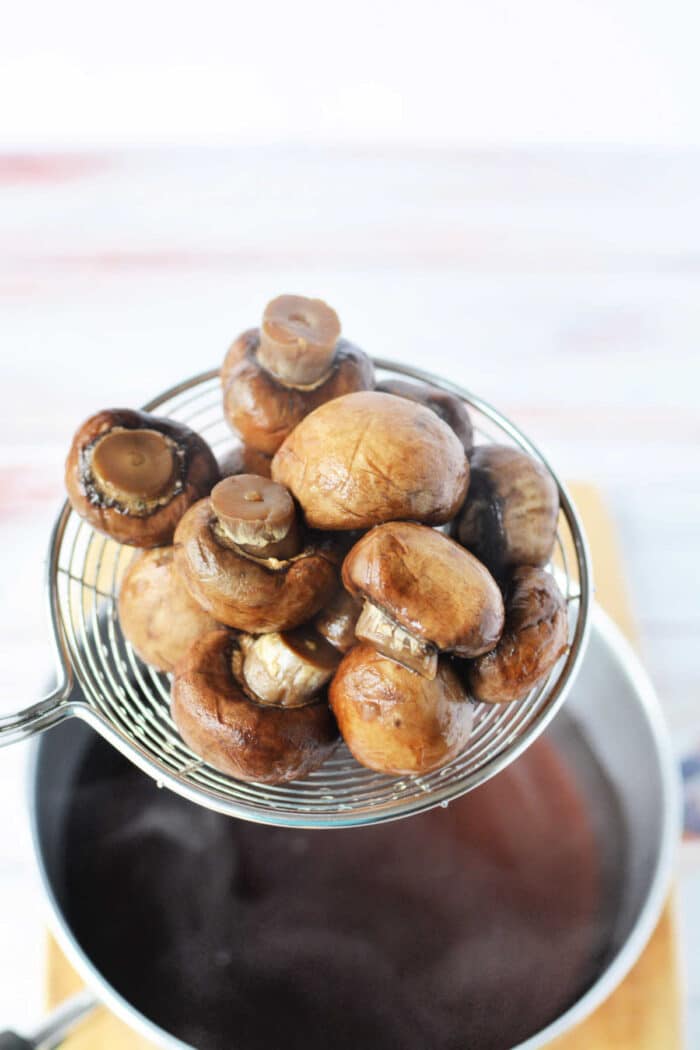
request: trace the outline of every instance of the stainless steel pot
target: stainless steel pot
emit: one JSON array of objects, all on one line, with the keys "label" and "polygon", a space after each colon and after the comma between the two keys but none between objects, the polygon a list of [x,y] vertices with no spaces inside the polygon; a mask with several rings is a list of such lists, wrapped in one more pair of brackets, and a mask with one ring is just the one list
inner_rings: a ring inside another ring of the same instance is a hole
[{"label": "stainless steel pot", "polygon": [[[603,784],[614,789],[619,817],[618,832],[609,844],[608,947],[595,980],[576,1003],[543,1030],[519,1045],[518,1050],[534,1050],[577,1024],[612,992],[637,959],[656,923],[668,890],[680,831],[680,796],[677,770],[657,698],[632,649],[606,615],[596,609],[590,646],[569,702],[548,731],[567,758],[578,765],[588,784],[591,806]],[[131,1026],[159,1046],[187,1050],[187,1046],[135,1010],[105,979],[78,943],[64,913],[60,875],[64,830],[62,816],[67,810],[80,761],[92,732],[81,723],[70,721],[36,743],[30,777],[29,799],[36,856],[49,907],[51,925],[64,951],[98,999]],[[0,1050],[55,1047],[57,1032],[86,1014],[93,1001],[86,993],[53,1025],[46,1023],[36,1039],[24,1041],[9,1033],[0,1037]]]}]

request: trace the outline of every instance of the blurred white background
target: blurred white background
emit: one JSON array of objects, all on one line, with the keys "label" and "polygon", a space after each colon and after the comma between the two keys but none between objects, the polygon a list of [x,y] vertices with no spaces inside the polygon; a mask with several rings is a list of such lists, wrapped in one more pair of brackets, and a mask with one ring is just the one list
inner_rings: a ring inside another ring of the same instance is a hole
[{"label": "blurred white background", "polygon": [[48,145],[269,142],[285,140],[489,144],[582,143],[700,145],[700,5],[694,0],[415,0],[354,0],[346,5],[328,0],[197,0],[123,0],[119,3],[96,3],[92,0],[25,0],[4,6],[0,36],[0,143]]}]

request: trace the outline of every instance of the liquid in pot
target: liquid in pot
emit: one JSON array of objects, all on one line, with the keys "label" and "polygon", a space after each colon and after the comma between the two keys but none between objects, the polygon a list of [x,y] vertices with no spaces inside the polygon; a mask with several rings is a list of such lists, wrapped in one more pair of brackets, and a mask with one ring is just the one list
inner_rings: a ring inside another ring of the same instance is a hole
[{"label": "liquid in pot", "polygon": [[607,945],[606,863],[601,838],[610,832],[616,816],[612,791],[595,814],[579,773],[552,739],[543,739],[498,777],[447,808],[379,827],[315,832],[261,827],[212,813],[157,787],[109,746],[95,737],[83,762],[68,819],[65,880],[67,916],[81,945],[114,988],[147,1017],[199,1050],[462,1050],[506,1050],[551,1022],[586,989],[596,974]]}]

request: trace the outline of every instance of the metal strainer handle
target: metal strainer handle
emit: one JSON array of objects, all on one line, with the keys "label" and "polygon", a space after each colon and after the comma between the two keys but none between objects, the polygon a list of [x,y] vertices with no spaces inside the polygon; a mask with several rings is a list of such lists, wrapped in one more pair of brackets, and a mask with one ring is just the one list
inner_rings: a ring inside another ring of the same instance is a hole
[{"label": "metal strainer handle", "polygon": [[[66,701],[66,691],[63,686],[36,703],[18,712],[0,716],[0,747],[27,739],[44,730],[52,727],[70,715],[70,708]],[[0,1050],[3,1050],[1,1042]]]},{"label": "metal strainer handle", "polygon": [[22,1037],[11,1031],[0,1032],[0,1050],[52,1050],[60,1045],[68,1033],[99,1004],[91,992],[83,990],[58,1006],[45,1020],[32,1037]]},{"label": "metal strainer handle", "polygon": [[[73,713],[67,699],[73,684],[73,676],[64,638],[55,590],[48,585],[49,614],[53,627],[53,640],[55,659],[57,686],[52,692],[33,704],[17,712],[0,715],[0,747],[27,739],[57,724]],[[58,557],[56,540],[58,521],[52,531],[48,563],[46,567],[49,581],[56,571]]]}]

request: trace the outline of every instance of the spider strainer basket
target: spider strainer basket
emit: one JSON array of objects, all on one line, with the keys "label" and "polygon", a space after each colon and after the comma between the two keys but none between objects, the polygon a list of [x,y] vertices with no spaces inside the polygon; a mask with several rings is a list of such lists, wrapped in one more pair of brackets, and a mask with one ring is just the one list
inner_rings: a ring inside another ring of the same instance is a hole
[{"label": "spider strainer basket", "polygon": [[[158,783],[206,807],[236,817],[279,826],[342,827],[375,823],[413,814],[457,798],[505,768],[540,735],[565,700],[583,656],[588,629],[592,585],[586,544],[575,509],[553,471],[559,488],[560,512],[556,545],[551,566],[569,606],[570,647],[546,679],[522,701],[501,705],[475,704],[474,729],[467,749],[451,762],[430,775],[398,777],[382,775],[360,766],[342,744],[322,768],[304,779],[278,786],[242,782],[213,769],[187,747],[170,717],[170,678],[140,661],[122,634],[117,615],[119,582],[136,551],[96,533],[65,504],[54,527],[48,553],[47,588],[57,656],[59,686],[49,697],[17,714],[0,717],[0,744],[26,738],[71,716],[81,717]],[[170,389],[143,407],[186,424],[201,434],[219,455],[236,443],[224,419],[218,370],[211,370]],[[425,381],[461,397],[469,406],[477,441],[516,445],[550,467],[526,437],[494,408],[454,384],[408,366],[375,359],[380,379],[400,376]]]}]

